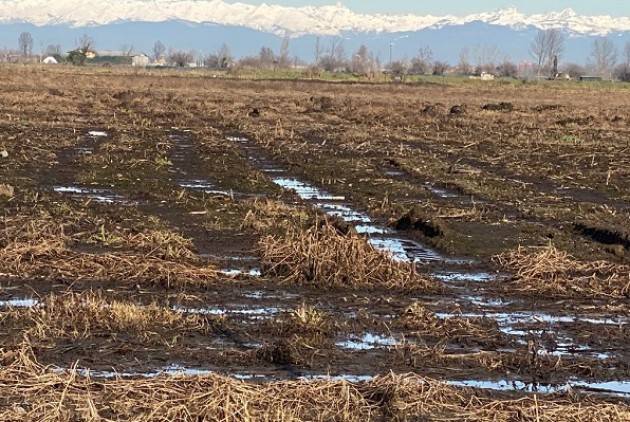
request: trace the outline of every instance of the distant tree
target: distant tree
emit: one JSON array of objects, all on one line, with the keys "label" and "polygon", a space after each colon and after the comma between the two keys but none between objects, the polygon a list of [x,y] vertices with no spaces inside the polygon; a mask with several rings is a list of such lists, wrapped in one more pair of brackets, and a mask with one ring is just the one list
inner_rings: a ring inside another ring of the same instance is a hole
[{"label": "distant tree", "polygon": [[153,51],[152,53],[154,61],[158,61],[163,58],[164,58],[166,52],[166,48],[164,44],[160,41],[158,41],[160,40],[156,41],[153,47]]},{"label": "distant tree", "polygon": [[49,44],[44,51],[44,55],[47,56],[60,56],[61,54],[61,45],[57,44],[58,45]]},{"label": "distant tree", "polygon": [[121,47],[121,52],[123,56],[127,56],[128,57],[132,55],[134,49],[133,45],[129,44],[123,44]]},{"label": "distant tree", "polygon": [[357,51],[352,57],[350,65],[350,69],[353,73],[368,76],[372,76],[376,70],[375,61],[373,56],[365,45],[361,45]]},{"label": "distant tree", "polygon": [[630,65],[626,63],[622,63],[615,69],[614,76],[617,80],[624,82],[630,82]]},{"label": "distant tree", "polygon": [[314,55],[315,55],[314,59],[315,59],[314,63],[316,66],[319,65],[320,58],[322,53],[321,46],[320,38],[319,35],[316,39]]},{"label": "distant tree", "polygon": [[168,55],[167,60],[170,65],[178,67],[184,67],[193,62],[194,58],[194,53],[188,52],[181,50],[171,50]]},{"label": "distant tree", "polygon": [[496,45],[479,45],[474,48],[474,53],[476,64],[475,73],[480,73],[484,72],[493,73],[495,70],[498,59],[500,55],[500,51]]},{"label": "distant tree", "polygon": [[224,43],[221,48],[215,53],[206,56],[203,62],[204,66],[213,69],[228,69],[232,65],[233,59],[229,47]]},{"label": "distant tree", "polygon": [[459,61],[457,69],[460,74],[467,75],[471,74],[474,71],[470,62],[470,52],[468,48],[465,48],[460,51],[459,57]]},{"label": "distant tree", "polygon": [[503,77],[516,78],[518,77],[518,66],[514,63],[506,59],[497,67],[496,72],[499,76]]},{"label": "distant tree", "polygon": [[549,71],[557,71],[557,66],[554,65],[561,56],[564,50],[564,37],[561,31],[557,29],[549,29],[547,30],[539,30],[536,36],[530,46],[530,54],[536,62],[538,76],[545,68]]},{"label": "distant tree", "polygon": [[625,44],[623,52],[621,64],[615,69],[615,78],[621,81],[626,82],[630,82],[630,41]]},{"label": "distant tree", "polygon": [[273,67],[273,66],[276,61],[275,55],[272,49],[268,47],[263,46],[260,51],[259,54],[259,64],[261,67],[268,68]]},{"label": "distant tree", "polygon": [[578,64],[574,63],[568,63],[561,68],[563,73],[567,74],[568,75],[573,79],[575,79],[586,74],[586,71],[584,67]]},{"label": "distant tree", "polygon": [[397,78],[403,80],[405,79],[407,74],[408,74],[409,67],[407,63],[403,61],[394,61],[388,66],[391,74],[394,78]]},{"label": "distant tree", "polygon": [[220,69],[225,69],[229,68],[233,61],[233,58],[230,50],[227,44],[225,42],[221,47],[217,53],[218,63]]},{"label": "distant tree", "polygon": [[76,66],[83,66],[86,60],[86,56],[84,52],[78,49],[76,49],[69,52],[67,60],[70,63]]},{"label": "distant tree", "polygon": [[33,41],[32,35],[28,32],[22,32],[18,39],[18,44],[20,53],[25,57],[28,57],[32,55]]},{"label": "distant tree", "polygon": [[431,64],[433,57],[433,53],[430,47],[426,46],[426,47],[419,49],[417,55],[413,58],[412,58],[409,70],[409,74],[424,74],[428,73],[431,69]]},{"label": "distant tree", "polygon": [[347,63],[346,62],[346,58],[345,49],[342,41],[336,38],[332,38],[330,46],[328,52],[320,57],[319,65],[325,70],[331,72],[336,71],[341,68],[345,68]]},{"label": "distant tree", "polygon": [[450,67],[448,63],[441,61],[436,61],[433,63],[432,70],[432,74],[437,76],[441,76],[445,75],[449,68]]},{"label": "distant tree", "polygon": [[77,49],[85,53],[89,52],[94,50],[94,41],[91,37],[86,34],[85,34],[81,36],[77,42]]},{"label": "distant tree", "polygon": [[279,67],[285,68],[290,67],[291,63],[289,48],[289,37],[285,36],[281,43],[280,50],[278,56],[278,63]]},{"label": "distant tree", "polygon": [[591,53],[592,66],[597,74],[603,77],[609,77],[617,61],[617,51],[613,43],[607,38],[600,38],[595,40],[594,40]]}]

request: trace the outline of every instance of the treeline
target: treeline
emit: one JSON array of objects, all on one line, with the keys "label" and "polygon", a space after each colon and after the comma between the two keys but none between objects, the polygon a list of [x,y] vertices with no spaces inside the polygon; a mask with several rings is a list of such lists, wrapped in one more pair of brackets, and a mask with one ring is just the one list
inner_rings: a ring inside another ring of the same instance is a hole
[{"label": "treeline", "polygon": [[[413,58],[394,59],[393,48],[395,44],[390,44],[389,58],[385,61],[374,55],[365,45],[352,52],[346,51],[343,40],[336,38],[324,46],[317,37],[311,62],[306,62],[290,55],[290,38],[284,37],[277,52],[269,47],[262,47],[258,54],[239,58],[233,56],[227,43],[215,52],[204,55],[194,51],[168,48],[160,41],[156,42],[150,55],[150,64],[156,66],[189,67],[202,67],[218,70],[226,70],[244,68],[269,69],[285,69],[294,68],[307,69],[312,72],[345,72],[368,77],[384,71],[402,79],[409,75],[444,75],[449,74],[472,75],[492,74],[499,77],[548,78],[567,77],[574,78],[584,75],[594,75],[606,79],[630,80],[630,41],[620,52],[609,38],[602,37],[594,40],[586,64],[569,63],[564,61],[565,37],[559,29],[539,30],[529,47],[530,61],[515,63],[494,45],[481,45],[461,50],[458,63],[454,65],[436,58],[430,46],[422,46]],[[64,61],[79,65],[85,64],[94,50],[94,42],[89,36],[85,35],[78,40],[74,49],[64,54],[59,45],[50,45],[42,51],[42,56],[52,56],[60,62]],[[18,49],[0,51],[0,60],[8,61],[9,57],[26,59],[33,58],[33,38],[29,32],[22,32],[18,38]],[[133,55],[133,45],[123,45],[120,54]]]}]

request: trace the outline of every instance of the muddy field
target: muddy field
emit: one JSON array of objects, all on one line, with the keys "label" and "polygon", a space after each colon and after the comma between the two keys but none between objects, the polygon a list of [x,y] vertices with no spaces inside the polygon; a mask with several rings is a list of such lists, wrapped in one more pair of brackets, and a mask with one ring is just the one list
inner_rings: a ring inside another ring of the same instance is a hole
[{"label": "muddy field", "polygon": [[576,84],[521,85],[473,82],[448,85],[385,85],[219,80],[192,75],[9,66],[0,69],[0,420],[461,420],[630,421],[630,94],[624,87],[594,88]]}]

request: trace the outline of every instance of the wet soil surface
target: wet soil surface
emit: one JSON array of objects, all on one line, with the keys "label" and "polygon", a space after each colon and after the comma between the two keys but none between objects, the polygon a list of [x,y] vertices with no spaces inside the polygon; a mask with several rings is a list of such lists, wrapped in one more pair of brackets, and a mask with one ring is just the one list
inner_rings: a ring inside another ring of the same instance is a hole
[{"label": "wet soil surface", "polygon": [[[116,222],[118,231],[149,223],[190,240],[196,264],[217,268],[216,281],[190,287],[131,284],[115,278],[39,279],[3,273],[0,288],[0,337],[5,347],[18,347],[27,337],[38,359],[61,372],[76,364],[81,373],[101,378],[220,373],[251,382],[285,379],[344,379],[358,383],[388,372],[413,372],[447,381],[454,385],[520,393],[562,393],[571,391],[630,399],[630,313],[627,298],[522,296],[505,290],[502,284],[514,275],[495,266],[484,251],[472,255],[467,247],[444,248],[427,227],[422,232],[400,224],[399,215],[374,207],[389,195],[380,191],[371,195],[375,179],[405,186],[408,197],[393,188],[389,200],[396,206],[436,203],[458,212],[481,208],[487,213],[540,226],[544,220],[481,191],[471,192],[447,180],[432,178],[386,160],[377,160],[376,174],[367,179],[357,164],[356,179],[332,182],[354,169],[341,169],[344,160],[319,161],[325,156],[304,152],[302,162],[289,147],[266,144],[252,128],[272,125],[268,122],[239,125],[233,119],[254,119],[235,106],[223,117],[213,107],[211,119],[185,101],[194,116],[172,118],[174,110],[153,110],[155,121],[148,136],[133,133],[142,105],[127,105],[125,123],[113,131],[104,112],[72,133],[76,140],[52,150],[57,160],[44,171],[32,171],[39,162],[19,162],[11,182],[31,196],[17,196],[14,213],[33,205],[31,192],[40,192],[56,206],[79,207],[85,214]],[[257,243],[261,234],[244,228],[243,221],[259,201],[273,200],[344,223],[393,260],[412,263],[419,272],[439,281],[445,292],[438,294],[370,288],[324,289],[314,286],[292,286],[267,276],[260,268]],[[68,329],[35,335],[53,295],[87,295],[97,291],[105,303],[122,302],[140,311],[157,306],[165,319],[183,317],[198,324],[182,330],[150,319],[142,326],[101,327],[96,320],[84,332]],[[603,203],[624,213],[626,199],[574,188],[562,191],[574,201]],[[493,230],[491,221],[470,221],[470,233],[486,230],[486,242],[503,245],[498,236],[510,237],[505,244],[518,244],[511,230]],[[121,143],[124,135],[138,137],[138,147],[120,155],[104,145]],[[514,176],[471,159],[467,161],[446,155],[445,161],[477,167],[508,177]],[[85,246],[93,256],[116,251],[115,240]],[[331,125],[340,116],[320,116],[322,126]],[[339,166],[338,175],[325,175],[328,165]],[[560,183],[538,191],[558,194]],[[21,188],[18,178],[33,175]],[[527,185],[529,178],[513,175]],[[553,228],[564,225],[551,218]],[[441,151],[426,149],[427,153],[441,155]],[[116,101],[106,106],[123,107]]]}]

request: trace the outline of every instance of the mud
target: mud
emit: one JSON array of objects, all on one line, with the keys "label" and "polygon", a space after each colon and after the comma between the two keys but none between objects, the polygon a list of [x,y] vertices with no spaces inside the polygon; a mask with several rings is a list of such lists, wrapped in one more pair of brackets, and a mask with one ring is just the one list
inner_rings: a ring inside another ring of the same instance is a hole
[{"label": "mud", "polygon": [[[75,86],[60,81],[64,95],[50,98],[60,106],[38,111],[36,103],[1,92],[3,117],[21,107],[27,126],[2,118],[2,143],[16,160],[0,168],[3,178],[16,188],[15,198],[5,202],[1,245],[4,269],[0,279],[0,336],[4,348],[30,347],[37,360],[65,372],[77,362],[78,375],[96,378],[193,377],[218,373],[256,384],[277,380],[342,380],[361,383],[383,374],[411,372],[444,380],[453,385],[514,394],[585,394],[627,400],[630,375],[628,300],[622,297],[553,297],[543,294],[524,295],[503,288],[515,275],[498,266],[491,256],[520,246],[542,246],[552,241],[581,259],[596,258],[621,266],[628,253],[613,254],[603,246],[626,245],[615,227],[625,227],[628,199],[621,131],[606,126],[600,115],[584,122],[589,127],[576,134],[606,144],[572,145],[585,158],[546,159],[576,152],[561,143],[517,144],[541,126],[545,138],[558,138],[555,122],[589,107],[567,95],[559,109],[527,102],[526,97],[506,100],[504,91],[484,93],[483,108],[470,92],[415,87],[380,97],[357,87],[314,83],[291,90],[276,82],[171,80],[172,86],[156,77],[137,76],[133,98],[95,97],[95,107],[83,108],[83,89],[104,93],[91,76],[82,75]],[[339,288],[291,285],[264,273],[259,263],[259,240],[270,233],[279,236],[293,216],[304,225],[323,218],[342,223],[391,259],[412,263],[415,272],[439,281],[442,292],[426,295],[376,286]],[[38,278],[27,276],[15,263],[15,250],[22,251],[18,262],[71,258],[80,263],[105,256],[121,261],[135,259],[138,266],[176,263],[188,269],[210,269],[212,275],[194,283],[128,283],[117,275]],[[52,295],[84,295],[82,320],[69,312],[54,320],[49,305]],[[90,293],[98,292],[107,309],[127,309],[97,318],[99,306],[91,307]],[[433,94],[441,102],[422,114],[416,94]],[[36,224],[46,215],[62,228],[49,234]],[[615,97],[609,113],[624,113],[625,100]],[[603,214],[602,227],[578,226],[575,221],[591,221]],[[28,147],[39,152],[28,155],[19,139],[40,139]],[[570,161],[584,171],[583,177],[563,170]],[[50,128],[48,118],[61,109],[59,127]],[[606,186],[603,160],[615,166]],[[343,105],[331,97],[338,90],[349,98]],[[33,98],[40,94],[36,84],[23,87]],[[125,79],[113,75],[111,83],[122,90]],[[608,139],[595,124],[613,133]]]}]

